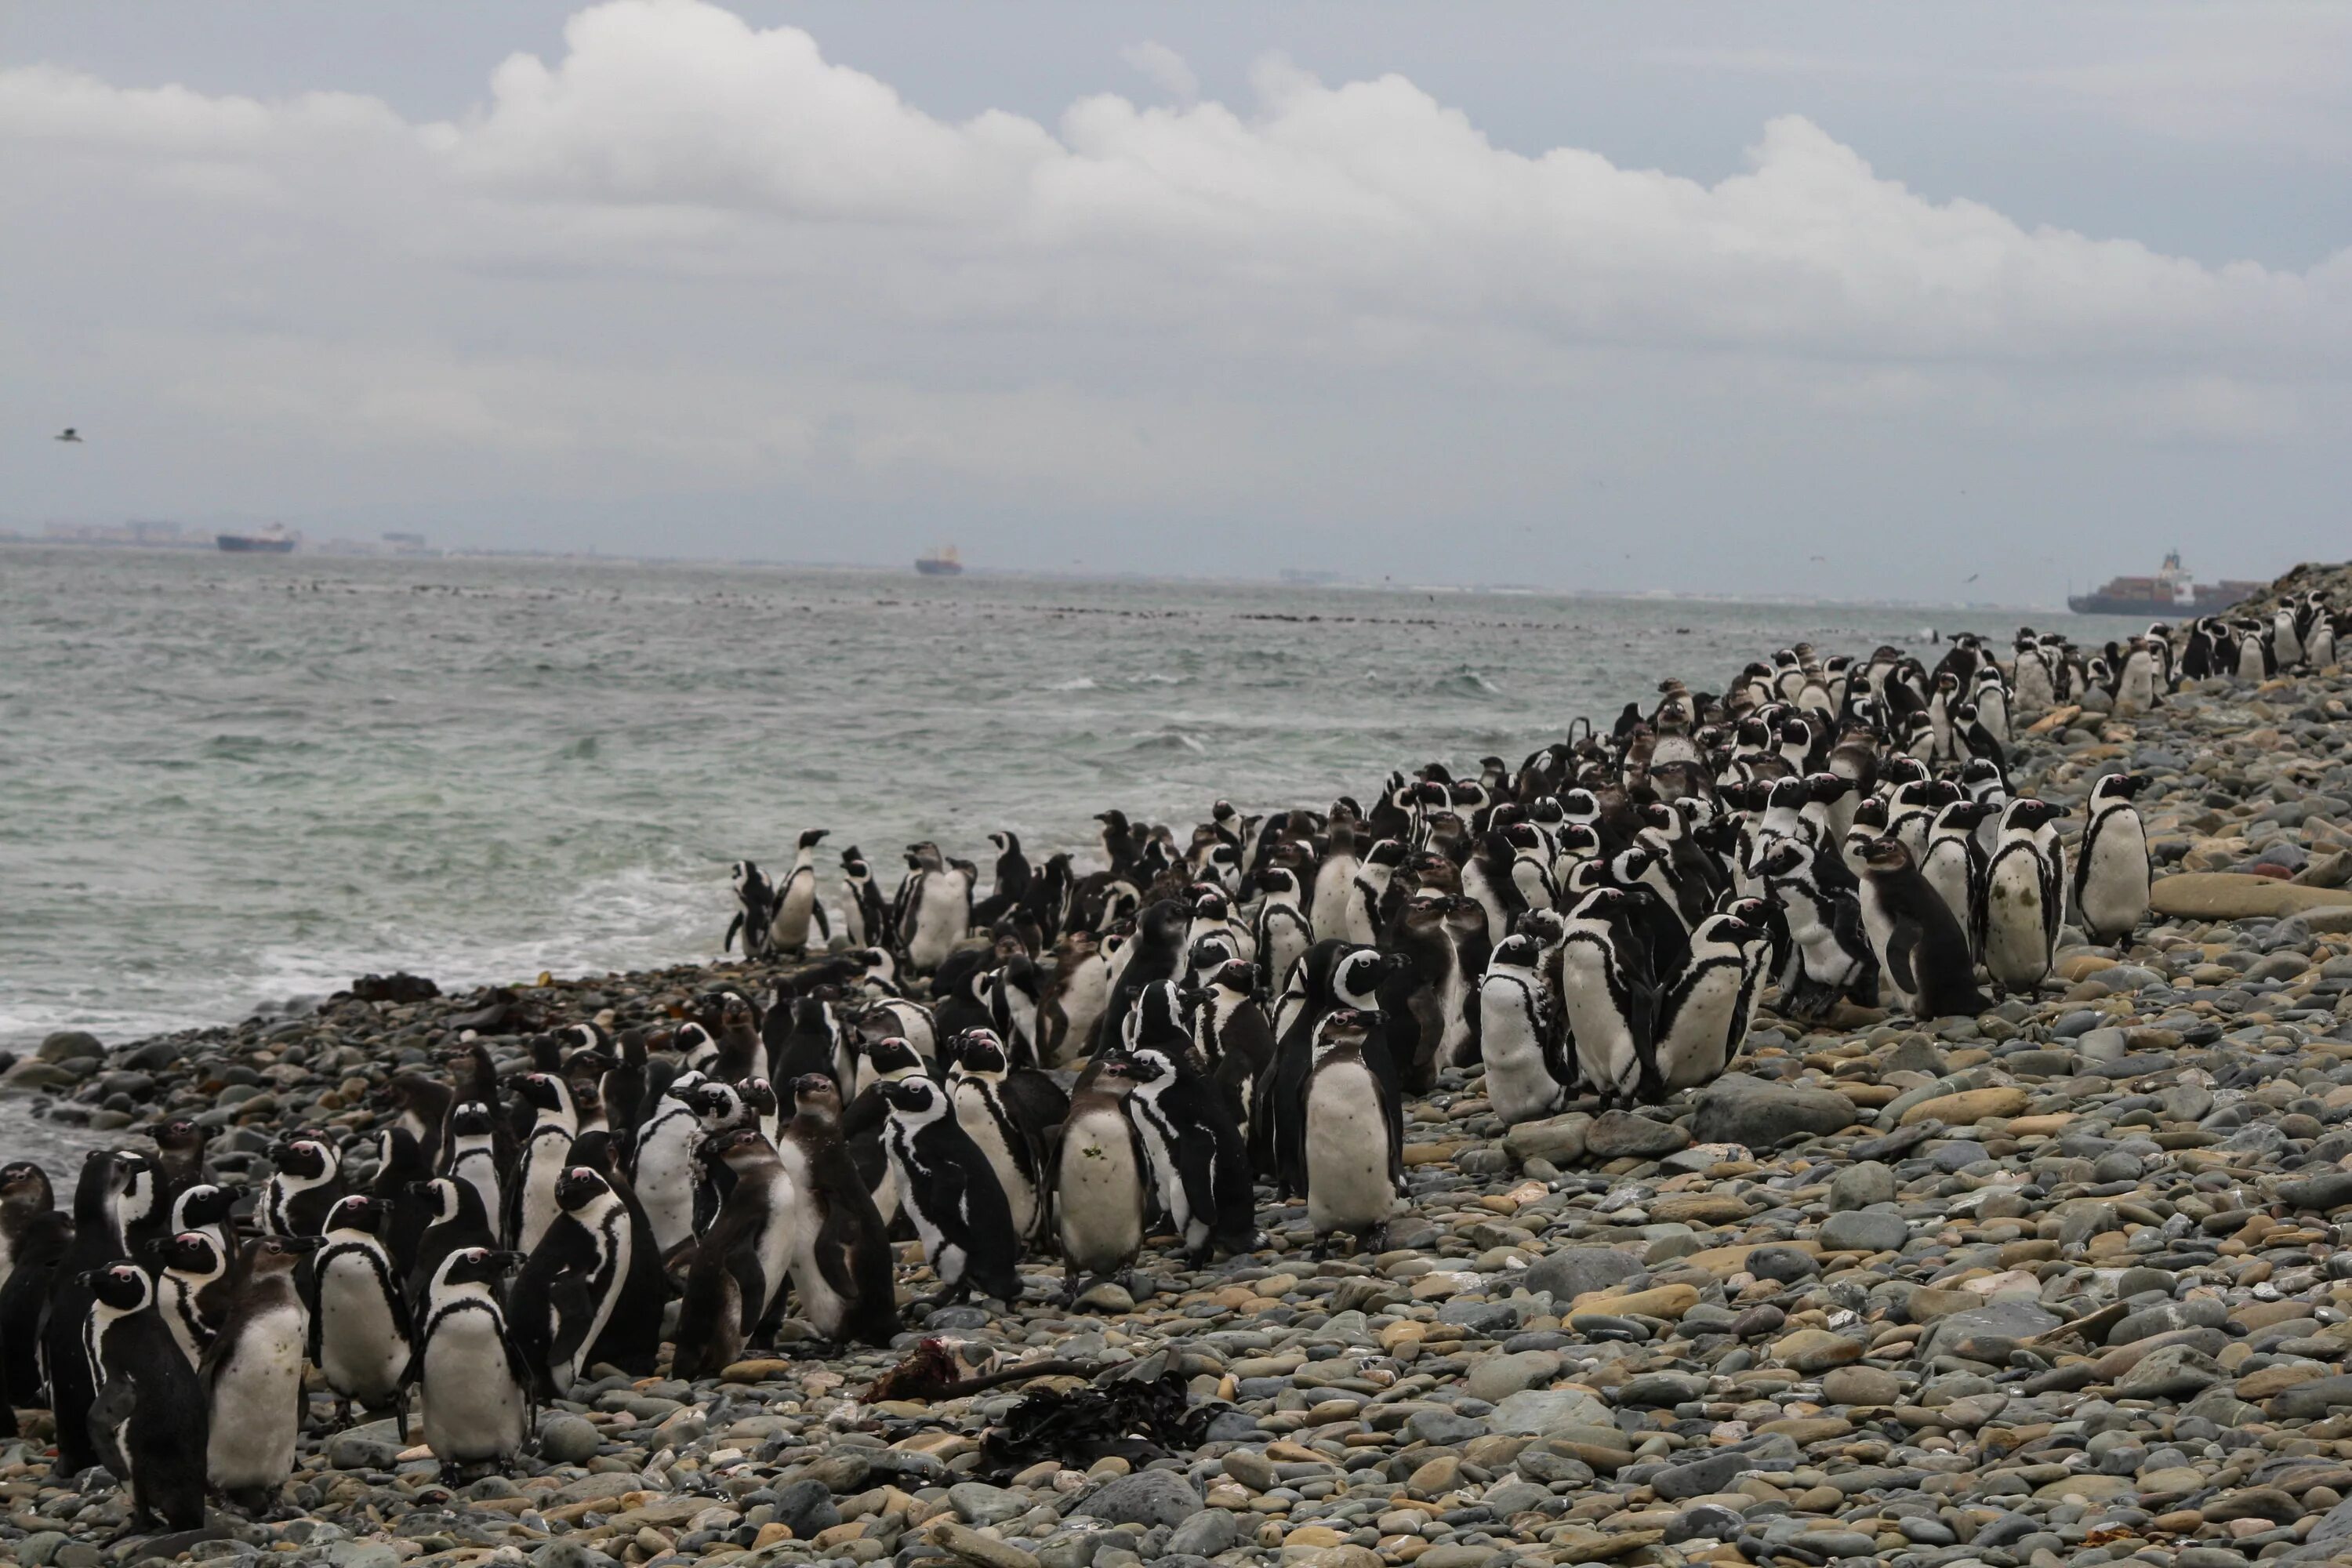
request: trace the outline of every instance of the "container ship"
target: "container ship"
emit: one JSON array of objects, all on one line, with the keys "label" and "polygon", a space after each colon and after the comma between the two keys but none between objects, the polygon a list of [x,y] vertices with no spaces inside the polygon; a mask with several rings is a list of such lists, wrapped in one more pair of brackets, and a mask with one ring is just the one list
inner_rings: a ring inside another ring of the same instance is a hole
[{"label": "container ship", "polygon": [[229,552],[250,552],[288,553],[293,552],[297,544],[297,537],[287,532],[281,526],[272,525],[257,534],[225,533],[216,535],[217,549]]},{"label": "container ship", "polygon": [[2182,566],[2179,551],[2168,552],[2159,571],[2153,576],[2118,576],[2095,593],[2069,596],[2068,606],[2075,614],[2147,616],[2162,618],[2219,612],[2266,590],[2270,584],[2262,581],[2225,580],[2218,584],[2196,584]]},{"label": "container ship", "polygon": [[915,566],[919,573],[927,576],[951,576],[961,574],[964,569],[955,545],[942,544],[933,548],[916,560]]}]

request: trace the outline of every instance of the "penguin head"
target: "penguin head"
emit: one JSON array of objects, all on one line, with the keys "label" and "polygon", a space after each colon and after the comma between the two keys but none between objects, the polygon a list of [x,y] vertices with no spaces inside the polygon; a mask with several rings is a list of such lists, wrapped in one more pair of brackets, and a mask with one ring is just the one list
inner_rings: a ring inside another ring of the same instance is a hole
[{"label": "penguin head", "polygon": [[811,829],[800,834],[797,842],[798,848],[803,851],[812,850],[828,836],[829,830],[820,829]]},{"label": "penguin head", "polygon": [[1939,831],[1971,833],[1997,809],[1990,803],[1963,800],[1948,804],[1938,813],[1935,820],[1935,827]]},{"label": "penguin head", "polygon": [[707,1126],[714,1128],[734,1121],[743,1110],[743,1100],[734,1089],[725,1084],[706,1080],[694,1086],[688,1101]]},{"label": "penguin head", "polygon": [[611,1189],[604,1177],[593,1168],[575,1164],[566,1169],[556,1180],[555,1194],[559,1206],[567,1213],[576,1213],[609,1194]]},{"label": "penguin head", "polygon": [[493,1134],[495,1123],[488,1107],[480,1101],[467,1100],[457,1105],[452,1112],[449,1124],[452,1138],[484,1136]]},{"label": "penguin head", "polygon": [[870,878],[870,868],[858,847],[853,846],[842,851],[841,861],[845,874],[852,881],[863,881]]},{"label": "penguin head", "polygon": [[517,1093],[521,1101],[537,1110],[558,1112],[569,1110],[571,1104],[568,1085],[558,1076],[545,1072],[532,1072],[523,1075],[517,1082]]},{"label": "penguin head", "polygon": [[2012,800],[2005,809],[2002,818],[2003,831],[2017,829],[2030,832],[2037,831],[2063,815],[2063,808],[2054,804],[2033,797],[2026,796]]},{"label": "penguin head", "polygon": [[1811,860],[1810,851],[1801,844],[1786,838],[1780,838],[1759,846],[1750,866],[1751,875],[1766,878],[1783,878],[1798,874]]},{"label": "penguin head", "polygon": [[2126,773],[2115,773],[2103,776],[2094,784],[2090,801],[2093,806],[2133,799],[2145,789],[2148,782],[2147,776]]},{"label": "penguin head", "polygon": [[1214,991],[1226,996],[1245,996],[1255,994],[1255,975],[1254,966],[1245,961],[1234,960],[1228,962],[1209,977],[1208,983]]},{"label": "penguin head", "polygon": [[1864,801],[1858,805],[1849,830],[1883,830],[1888,826],[1889,811],[1885,801],[1874,797]]},{"label": "penguin head", "polygon": [[745,1110],[756,1117],[778,1114],[781,1101],[772,1085],[764,1077],[755,1077],[742,1082],[739,1087]]},{"label": "penguin head", "polygon": [[238,1194],[229,1189],[205,1182],[183,1189],[174,1201],[173,1216],[183,1228],[221,1223],[230,1219]]},{"label": "penguin head", "polygon": [[714,1133],[701,1144],[698,1155],[705,1164],[714,1167],[723,1165],[742,1174],[772,1156],[774,1152],[764,1134],[756,1127],[742,1126]]},{"label": "penguin head", "polygon": [[226,1261],[218,1246],[210,1236],[200,1231],[184,1231],[173,1237],[151,1244],[164,1270],[202,1279],[217,1275],[226,1268]]},{"label": "penguin head", "polygon": [[325,1242],[320,1236],[289,1237],[285,1236],[268,1236],[257,1238],[240,1256],[247,1279],[289,1273],[296,1268],[303,1257],[319,1249]]},{"label": "penguin head", "polygon": [[1556,944],[1566,937],[1565,922],[1556,910],[1546,909],[1529,909],[1519,915],[1513,927],[1513,935],[1528,937],[1539,949]]},{"label": "penguin head", "polygon": [[919,1077],[882,1080],[877,1087],[893,1117],[907,1122],[919,1124],[938,1120],[944,1112],[944,1101],[938,1089],[929,1079]]},{"label": "penguin head", "polygon": [[149,1134],[160,1151],[167,1152],[193,1152],[200,1155],[206,1143],[208,1136],[206,1130],[192,1118],[175,1118],[158,1124]]},{"label": "penguin head", "polygon": [[1539,962],[1540,952],[1536,938],[1522,932],[1507,936],[1494,948],[1489,959],[1489,968],[1534,969]]},{"label": "penguin head", "polygon": [[1865,841],[1861,849],[1861,858],[1864,868],[1868,872],[1878,875],[1895,875],[1910,868],[1913,863],[1909,849],[1901,840],[1891,836],[1884,836]]},{"label": "penguin head", "polygon": [[464,1286],[492,1286],[523,1262],[522,1254],[489,1247],[457,1248],[445,1258],[433,1281],[434,1289]]},{"label": "penguin head", "polygon": [[761,885],[763,880],[754,861],[746,859],[734,862],[730,869],[730,882],[739,894],[749,889]]},{"label": "penguin head", "polygon": [[45,1211],[54,1206],[53,1188],[43,1167],[32,1161],[15,1161],[0,1166],[0,1205],[27,1207]]},{"label": "penguin head", "polygon": [[1734,918],[1759,931],[1768,930],[1771,913],[1771,905],[1761,897],[1728,897],[1718,905],[1718,912]]},{"label": "penguin head", "polygon": [[1231,937],[1222,932],[1213,932],[1193,943],[1187,956],[1188,969],[1196,977],[1213,974],[1237,957],[1237,951]]},{"label": "penguin head", "polygon": [[670,1047],[691,1061],[707,1053],[716,1053],[717,1041],[701,1023],[689,1020],[680,1025],[671,1037]]},{"label": "penguin head", "polygon": [[1213,886],[1196,884],[1192,890],[1193,896],[1192,911],[1195,919],[1212,922],[1221,922],[1230,919],[1230,908],[1227,899],[1222,890]]},{"label": "penguin head", "polygon": [[840,1090],[830,1077],[821,1073],[810,1073],[795,1078],[788,1087],[792,1092],[796,1119],[805,1118],[832,1127],[838,1124],[843,1108]]},{"label": "penguin head", "polygon": [[1277,864],[1269,864],[1256,874],[1256,883],[1259,889],[1269,896],[1297,893],[1299,884],[1296,875],[1289,868]]},{"label": "penguin head", "polygon": [[140,1310],[151,1304],[153,1299],[153,1282],[146,1270],[132,1264],[123,1263],[87,1272],[77,1277],[77,1283],[89,1290],[100,1302],[118,1311],[126,1312]]},{"label": "penguin head", "polygon": [[992,1029],[978,1027],[963,1031],[951,1040],[947,1054],[958,1071],[971,1075],[1001,1075],[1008,1070],[1009,1065],[1003,1042]]},{"label": "penguin head", "polygon": [[380,1235],[389,1205],[373,1196],[355,1194],[340,1199],[330,1211],[323,1226],[326,1232],[351,1230],[372,1235]]},{"label": "penguin head", "polygon": [[409,1184],[404,1191],[424,1202],[428,1225],[446,1223],[457,1218],[460,1213],[461,1198],[458,1183],[451,1178],[439,1177],[424,1182]]},{"label": "penguin head", "polygon": [[1313,1039],[1314,1051],[1319,1056],[1331,1049],[1360,1047],[1381,1021],[1377,1013],[1353,1007],[1340,1007],[1326,1015],[1317,1025]]},{"label": "penguin head", "polygon": [[1183,1002],[1176,985],[1171,981],[1154,981],[1146,985],[1136,996],[1122,1024],[1123,1041],[1131,1050],[1190,1038]]},{"label": "penguin head", "polygon": [[1164,1050],[1148,1046],[1130,1049],[1125,1052],[1120,1066],[1121,1075],[1130,1079],[1139,1088],[1164,1082],[1171,1082],[1178,1077],[1175,1060]]},{"label": "penguin head", "polygon": [[322,1180],[332,1173],[339,1163],[332,1146],[319,1134],[299,1133],[273,1146],[269,1153],[273,1168],[282,1175],[311,1181]]},{"label": "penguin head", "polygon": [[1411,966],[1411,959],[1403,953],[1384,953],[1370,947],[1358,947],[1347,952],[1332,968],[1330,988],[1333,998],[1345,1009],[1377,1010],[1379,987],[1390,975]]},{"label": "penguin head", "polygon": [[730,993],[723,1001],[720,1010],[720,1023],[723,1030],[752,1029],[755,1026],[751,1005],[747,999],[737,994]]},{"label": "penguin head", "polygon": [[1825,772],[1807,775],[1803,780],[1811,803],[1820,805],[1832,805],[1853,791],[1853,781],[1838,774]]}]

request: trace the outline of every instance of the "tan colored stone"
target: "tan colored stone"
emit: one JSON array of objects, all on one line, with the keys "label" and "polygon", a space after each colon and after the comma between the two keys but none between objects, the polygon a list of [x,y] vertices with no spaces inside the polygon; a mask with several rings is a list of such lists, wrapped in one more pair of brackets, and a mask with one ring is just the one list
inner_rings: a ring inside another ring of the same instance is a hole
[{"label": "tan colored stone", "polygon": [[1670,1284],[1621,1294],[1605,1291],[1590,1292],[1576,1298],[1570,1304],[1570,1313],[1596,1312],[1621,1315],[1633,1315],[1677,1320],[1701,1299],[1696,1288],[1685,1284]]},{"label": "tan colored stone", "polygon": [[2151,908],[2159,915],[2212,920],[2224,920],[2284,916],[2307,910],[2345,907],[2352,903],[2341,890],[2299,886],[2253,874],[2208,871],[2179,874],[2156,879],[2150,891]]},{"label": "tan colored stone", "polygon": [[1900,1125],[1909,1125],[1931,1119],[1951,1125],[1971,1125],[1989,1117],[2012,1117],[2024,1110],[2030,1098],[2024,1089],[2010,1086],[1962,1091],[1928,1100],[1911,1106],[1900,1118]]}]

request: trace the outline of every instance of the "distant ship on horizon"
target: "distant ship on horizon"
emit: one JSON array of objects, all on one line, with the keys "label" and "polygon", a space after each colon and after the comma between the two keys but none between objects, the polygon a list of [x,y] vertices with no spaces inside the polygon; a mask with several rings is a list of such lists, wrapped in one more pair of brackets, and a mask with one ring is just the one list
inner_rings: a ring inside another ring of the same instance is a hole
[{"label": "distant ship on horizon", "polygon": [[272,524],[257,534],[224,533],[216,535],[217,549],[226,552],[252,552],[288,553],[295,551],[299,537],[287,532],[281,525]]},{"label": "distant ship on horizon", "polygon": [[2266,582],[2230,580],[2212,584],[2196,584],[2182,565],[2179,550],[2168,551],[2158,574],[2153,576],[2117,576],[2096,593],[2069,596],[2068,606],[2074,614],[2175,616],[2185,612],[2200,615],[2225,609],[2268,588]]},{"label": "distant ship on horizon", "polygon": [[928,576],[950,576],[961,574],[964,569],[956,547],[951,542],[935,546],[916,560],[915,566],[919,574]]}]

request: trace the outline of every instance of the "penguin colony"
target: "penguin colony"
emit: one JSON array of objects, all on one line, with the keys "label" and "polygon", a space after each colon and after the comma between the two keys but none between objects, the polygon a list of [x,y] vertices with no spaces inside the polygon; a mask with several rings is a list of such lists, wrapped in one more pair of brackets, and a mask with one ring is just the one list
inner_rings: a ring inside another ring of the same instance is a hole
[{"label": "penguin colony", "polygon": [[1253,1249],[1261,1190],[1304,1201],[1319,1242],[1378,1247],[1402,1194],[1402,1102],[1447,1069],[1481,1069],[1494,1111],[1515,1122],[1584,1102],[1645,1103],[1708,1083],[1735,1064],[1759,1005],[1803,1020],[1861,1005],[1933,1018],[2041,984],[2067,920],[2095,941],[2124,936],[2147,915],[2150,866],[2129,775],[2101,778],[2069,851],[2052,805],[2009,791],[2007,756],[2019,723],[2100,688],[2115,710],[2158,705],[2185,678],[2333,661],[2335,619],[2315,594],[2264,621],[2199,621],[2177,666],[2167,627],[2095,653],[2022,630],[2006,659],[1962,636],[1932,668],[1890,647],[1860,660],[1798,647],[1741,669],[1719,696],[1664,681],[1654,704],[1466,777],[1434,763],[1323,808],[1245,816],[1221,800],[1187,837],[1102,812],[1097,869],[994,833],[992,877],[919,842],[888,899],[860,850],[843,852],[839,933],[819,889],[814,830],[780,881],[740,861],[729,941],[758,963],[664,1029],[613,1031],[593,1020],[530,1038],[528,1069],[505,1075],[471,1038],[436,1073],[397,1075],[366,1182],[344,1179],[345,1146],[317,1130],[281,1140],[257,1190],[210,1183],[202,1126],[178,1120],[152,1129],[157,1152],[92,1152],[63,1212],[39,1165],[0,1165],[0,1405],[49,1408],[63,1475],[102,1464],[130,1489],[136,1529],[199,1527],[208,1499],[265,1510],[291,1470],[312,1368],[343,1419],[421,1406],[422,1435],[450,1481],[513,1462],[536,1432],[536,1408],[600,1363],[639,1375],[709,1376],[797,1316],[825,1343],[888,1345],[903,1325],[893,1242],[918,1243],[940,1302],[1019,1297],[1025,1257],[1059,1254],[1065,1299],[1126,1272],[1155,1236],[1196,1261]]}]

